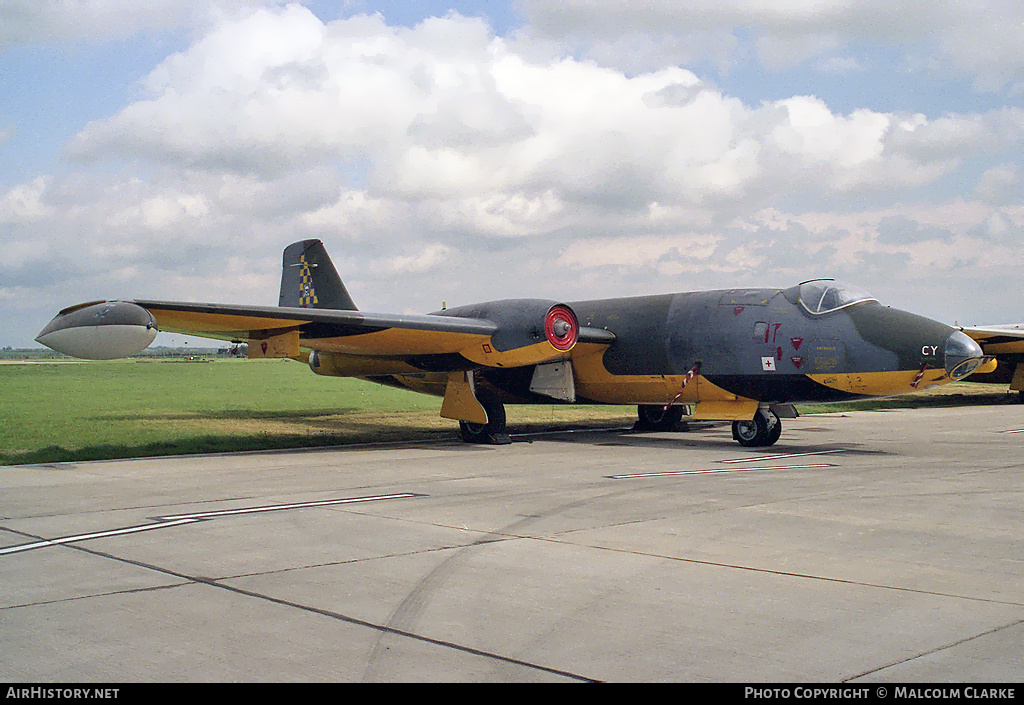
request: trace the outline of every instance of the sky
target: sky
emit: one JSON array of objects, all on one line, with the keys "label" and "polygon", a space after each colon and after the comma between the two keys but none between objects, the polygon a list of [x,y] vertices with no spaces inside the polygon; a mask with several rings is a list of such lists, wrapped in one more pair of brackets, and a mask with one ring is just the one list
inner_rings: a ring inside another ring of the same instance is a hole
[{"label": "sky", "polygon": [[[736,287],[786,287],[811,278],[833,277],[858,285],[889,305],[960,325],[1024,322],[1024,41],[1024,5],[1017,0],[779,0],[422,2],[227,0],[0,0],[0,347],[36,347],[34,337],[59,309],[85,301],[130,298],[277,305],[282,249],[297,239],[321,238],[360,310],[417,314],[478,301],[525,297],[572,300]],[[162,333],[155,344],[178,345],[186,338]]]}]

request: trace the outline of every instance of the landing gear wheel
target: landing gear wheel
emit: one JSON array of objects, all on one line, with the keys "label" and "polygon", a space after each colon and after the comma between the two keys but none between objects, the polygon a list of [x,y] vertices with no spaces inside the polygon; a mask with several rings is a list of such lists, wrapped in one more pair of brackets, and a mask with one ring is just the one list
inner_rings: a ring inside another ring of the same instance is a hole
[{"label": "landing gear wheel", "polygon": [[774,419],[774,423],[771,427],[766,441],[765,446],[772,446],[778,441],[781,436],[782,430],[782,424],[780,419],[772,412],[767,412]]},{"label": "landing gear wheel", "polygon": [[773,445],[780,438],[782,429],[781,421],[773,412],[763,409],[757,412],[751,421],[734,421],[732,425],[733,438],[745,447],[764,447]]},{"label": "landing gear wheel", "polygon": [[638,419],[633,428],[638,431],[670,431],[675,430],[683,415],[684,408],[680,406],[671,406],[667,409],[662,405],[638,405]]},{"label": "landing gear wheel", "polygon": [[466,421],[459,421],[461,435],[464,442],[498,445],[510,444],[511,440],[506,431],[506,416],[504,406],[495,394],[486,389],[478,389],[475,396],[487,413],[488,421],[485,425]]}]

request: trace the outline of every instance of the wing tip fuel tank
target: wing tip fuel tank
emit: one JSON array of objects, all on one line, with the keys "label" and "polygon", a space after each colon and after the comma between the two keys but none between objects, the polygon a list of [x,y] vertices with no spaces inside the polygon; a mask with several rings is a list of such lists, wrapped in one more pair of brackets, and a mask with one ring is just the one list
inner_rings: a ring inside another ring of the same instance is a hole
[{"label": "wing tip fuel tank", "polygon": [[149,346],[154,340],[158,332],[157,322],[150,312],[134,303],[122,301],[108,301],[71,309],[60,313],[39,333],[35,340],[58,352],[81,359],[105,360],[123,358],[139,352]]}]

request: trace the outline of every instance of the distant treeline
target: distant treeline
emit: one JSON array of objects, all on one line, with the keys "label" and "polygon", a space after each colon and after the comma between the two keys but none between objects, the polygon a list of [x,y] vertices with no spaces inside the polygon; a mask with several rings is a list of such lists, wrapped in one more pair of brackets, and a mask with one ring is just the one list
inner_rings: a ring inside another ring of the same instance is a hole
[{"label": "distant treeline", "polygon": [[[138,358],[184,358],[200,356],[213,357],[247,357],[247,345],[242,345],[217,348],[209,347],[171,347],[159,346],[147,349],[131,357]],[[9,346],[0,349],[0,360],[63,359],[74,359],[46,348],[14,348]]]}]

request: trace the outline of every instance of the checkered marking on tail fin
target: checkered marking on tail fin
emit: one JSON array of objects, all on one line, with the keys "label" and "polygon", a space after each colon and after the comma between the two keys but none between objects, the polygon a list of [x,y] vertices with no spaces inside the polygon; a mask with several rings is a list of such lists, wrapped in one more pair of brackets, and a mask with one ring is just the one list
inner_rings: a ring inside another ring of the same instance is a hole
[{"label": "checkered marking on tail fin", "polygon": [[300,255],[300,262],[301,266],[300,275],[300,283],[299,306],[306,307],[316,304],[318,301],[312,281],[312,277],[310,269],[310,264],[305,260],[305,255]]}]

